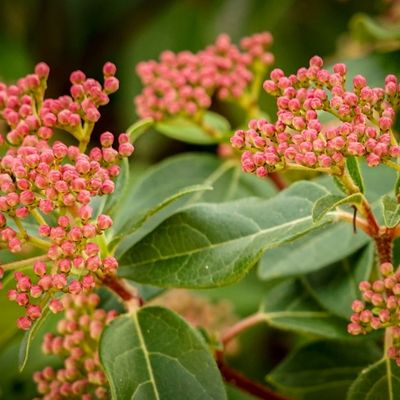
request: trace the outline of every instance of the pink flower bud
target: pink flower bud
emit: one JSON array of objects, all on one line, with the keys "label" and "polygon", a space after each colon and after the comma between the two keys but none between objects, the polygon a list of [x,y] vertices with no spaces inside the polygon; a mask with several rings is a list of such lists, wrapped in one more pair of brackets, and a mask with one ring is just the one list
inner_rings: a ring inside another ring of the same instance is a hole
[{"label": "pink flower bud", "polygon": [[83,288],[85,289],[89,289],[95,287],[95,282],[93,276],[89,275],[85,275],[87,276],[83,277],[81,283]]},{"label": "pink flower bud", "polygon": [[28,330],[31,328],[32,324],[31,320],[27,317],[20,317],[19,319],[18,317],[17,324],[18,328],[24,330]]},{"label": "pink flower bud", "polygon": [[49,303],[49,307],[50,311],[54,313],[55,314],[59,312],[63,311],[64,308],[62,303],[60,300],[56,299],[52,299]]},{"label": "pink flower bud", "polygon": [[104,76],[114,76],[116,72],[116,68],[115,64],[111,63],[112,62],[108,62],[104,64],[103,68],[103,72]]},{"label": "pink flower bud", "polygon": [[42,277],[45,275],[46,271],[47,268],[45,263],[41,261],[36,261],[34,264],[33,268],[34,272],[37,276]]},{"label": "pink flower bud", "polygon": [[107,94],[112,93],[113,93],[119,89],[119,80],[116,78],[112,76],[108,76],[110,77],[106,77],[104,81],[104,89]]},{"label": "pink flower bud", "polygon": [[85,221],[89,220],[92,216],[92,208],[86,204],[79,209],[79,215],[82,220]]},{"label": "pink flower bud", "polygon": [[105,230],[109,229],[112,225],[113,222],[110,216],[102,214],[98,216],[97,221],[97,228],[102,231]]},{"label": "pink flower bud", "polygon": [[104,147],[111,147],[114,141],[114,135],[110,132],[105,132],[101,134],[100,139],[101,145]]},{"label": "pink flower bud", "polygon": [[41,79],[47,79],[50,69],[48,65],[46,63],[42,62],[40,63],[38,63],[35,67],[35,74]]},{"label": "pink flower bud", "polygon": [[30,304],[27,308],[26,313],[30,320],[34,320],[39,318],[41,315],[42,314],[41,307],[37,305],[34,305]]}]

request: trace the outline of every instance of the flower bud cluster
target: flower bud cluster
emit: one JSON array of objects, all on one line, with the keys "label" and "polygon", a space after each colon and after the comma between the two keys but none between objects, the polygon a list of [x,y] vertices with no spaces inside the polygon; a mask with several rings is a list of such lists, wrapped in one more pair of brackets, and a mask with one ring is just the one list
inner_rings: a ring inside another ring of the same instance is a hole
[{"label": "flower bud cluster", "polygon": [[[4,245],[13,253],[19,253],[27,242],[45,250],[46,254],[33,264],[30,273],[14,272],[15,288],[8,291],[8,298],[25,309],[25,314],[16,322],[21,329],[29,329],[34,321],[41,316],[43,306],[47,304],[52,312],[60,312],[63,308],[58,295],[65,293],[78,294],[92,290],[99,279],[116,272],[117,262],[112,256],[101,258],[98,240],[112,224],[112,218],[103,214],[93,220],[91,201],[95,196],[110,195],[114,190],[114,181],[120,172],[119,164],[122,158],[131,155],[134,149],[127,134],[120,134],[115,146],[113,133],[105,132],[100,136],[101,147],[93,147],[88,154],[84,153],[94,122],[99,118],[98,107],[108,102],[108,94],[118,89],[118,81],[115,77],[115,67],[111,62],[103,66],[104,86],[92,79],[87,79],[80,70],[71,74],[71,97],[63,96],[57,99],[43,99],[49,68],[43,63],[36,66],[35,73],[22,79],[15,85],[6,86],[0,83],[0,115],[11,128],[4,141],[6,152],[0,159],[0,245]],[[61,128],[73,134],[84,146],[68,146],[60,141],[49,142],[54,128]],[[32,219],[39,223],[36,236],[32,226]],[[31,228],[28,233],[24,224],[28,217]],[[29,121],[33,122],[28,129],[23,128]]]},{"label": "flower bud cluster", "polygon": [[[82,138],[87,132],[87,128],[100,118],[99,107],[108,103],[109,99],[108,95],[116,91],[119,85],[118,80],[115,76],[116,68],[113,63],[106,63],[103,68],[104,81],[103,85],[94,79],[86,77],[82,71],[76,71],[71,74],[70,79],[71,83],[70,96],[65,95],[55,99],[44,99],[44,94],[47,84],[47,80],[49,73],[49,67],[44,63],[40,63],[35,68],[35,73],[26,76],[13,85],[0,84],[0,115],[10,128],[6,136],[8,143],[14,145],[20,145],[25,137],[29,135],[36,135],[43,140],[47,140],[52,137],[55,128],[63,129],[73,134],[78,138]],[[4,137],[1,137],[1,142],[4,143]]]},{"label": "flower bud cluster", "polygon": [[388,350],[388,356],[396,361],[400,367],[400,271],[395,272],[392,263],[383,263],[380,267],[382,278],[371,283],[367,281],[360,282],[359,286],[362,296],[363,301],[359,300],[355,300],[352,304],[353,313],[351,317],[351,322],[348,326],[348,332],[353,335],[365,334],[382,328],[386,328],[390,329],[393,342],[391,346]]},{"label": "flower bud cluster", "polygon": [[29,329],[34,321],[42,315],[42,305],[49,301],[48,306],[51,312],[57,313],[63,310],[63,304],[61,300],[54,297],[56,293],[69,293],[73,295],[90,292],[96,285],[98,279],[115,274],[118,264],[117,260],[113,256],[100,257],[100,247],[95,243],[95,238],[113,225],[110,217],[106,215],[99,215],[95,223],[90,221],[92,211],[89,206],[84,206],[79,209],[79,217],[73,219],[67,216],[59,216],[57,225],[53,227],[43,224],[38,228],[41,235],[50,239],[51,244],[47,252],[47,261],[36,261],[33,266],[33,276],[30,277],[22,272],[15,272],[14,276],[16,283],[16,289],[9,289],[8,296],[10,300],[25,308],[25,315],[18,319],[17,324],[23,330]]},{"label": "flower bud cluster", "polygon": [[15,230],[7,224],[7,217],[22,219],[30,215],[32,210],[38,210],[45,215],[64,209],[77,209],[78,214],[87,214],[88,205],[94,196],[111,194],[114,190],[114,180],[120,171],[119,163],[122,157],[128,156],[134,151],[126,134],[120,134],[118,151],[110,147],[114,139],[112,133],[106,132],[101,135],[102,148],[94,147],[88,155],[81,153],[78,147],[66,145],[58,141],[51,145],[35,136],[30,135],[24,138],[21,146],[17,148],[11,147],[0,162],[0,240],[7,244],[11,252],[17,252],[21,250],[21,242],[24,238],[18,236]]},{"label": "flower bud cluster", "polygon": [[100,335],[107,324],[116,317],[117,313],[113,311],[108,311],[98,308],[100,298],[94,293],[87,295],[68,295],[63,297],[62,302],[65,309],[65,318],[60,320],[57,327],[58,335],[50,333],[45,333],[42,349],[46,355],[55,355],[63,358],[63,367],[57,370],[51,367],[47,367],[33,375],[40,398],[45,400],[62,399],[80,399],[89,400],[110,398],[107,380],[99,360],[98,350]]},{"label": "flower bud cluster", "polygon": [[[238,130],[231,139],[232,146],[242,152],[242,166],[244,171],[263,176],[276,170],[298,166],[316,169],[327,169],[330,173],[339,174],[343,170],[345,158],[349,156],[364,157],[369,166],[376,166],[389,159],[400,155],[400,147],[393,141],[391,129],[393,125],[396,111],[399,105],[399,84],[395,75],[387,75],[384,88],[370,88],[362,74],[354,77],[352,90],[346,90],[346,67],[343,63],[334,65],[332,73],[323,68],[323,61],[318,55],[311,58],[309,68],[300,68],[295,75],[286,76],[282,70],[276,68],[271,72],[270,79],[265,81],[263,86],[266,92],[277,98],[277,121],[272,123],[264,119],[250,121],[248,130]],[[336,117],[337,123],[324,126],[322,119],[324,114],[330,114]]]},{"label": "flower bud cluster", "polygon": [[197,53],[186,51],[175,53],[168,51],[163,52],[160,57],[160,61],[151,61],[139,63],[137,67],[137,72],[144,86],[142,93],[135,100],[138,115],[143,118],[148,117],[160,120],[169,116],[180,115],[192,115],[211,106],[212,96],[216,95],[221,100],[227,100],[241,97],[245,92],[253,78],[255,65],[268,66],[273,63],[273,55],[267,51],[273,41],[270,33],[264,32],[242,39],[241,44],[242,52],[236,45],[232,44],[229,36],[224,34],[219,36],[214,44]]}]

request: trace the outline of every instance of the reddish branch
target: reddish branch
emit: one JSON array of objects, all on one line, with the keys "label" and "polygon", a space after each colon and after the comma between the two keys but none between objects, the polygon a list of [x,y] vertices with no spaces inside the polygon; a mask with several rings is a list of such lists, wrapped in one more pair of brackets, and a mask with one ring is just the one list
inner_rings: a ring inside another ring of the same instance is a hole
[{"label": "reddish branch", "polygon": [[242,390],[243,391],[260,399],[267,400],[290,400],[286,397],[284,397],[274,392],[267,387],[251,380],[240,373],[226,364],[223,359],[223,353],[219,351],[216,355],[216,361],[221,374],[225,381],[230,384]]},{"label": "reddish branch", "polygon": [[124,280],[114,277],[107,276],[103,280],[104,285],[106,286],[119,296],[125,303],[131,303],[135,302],[139,308],[143,303],[143,299],[139,296],[134,288],[127,284]]},{"label": "reddish branch", "polygon": [[287,187],[287,183],[286,182],[283,178],[281,174],[277,172],[276,172],[269,174],[268,177],[272,182],[279,192],[283,190]]}]

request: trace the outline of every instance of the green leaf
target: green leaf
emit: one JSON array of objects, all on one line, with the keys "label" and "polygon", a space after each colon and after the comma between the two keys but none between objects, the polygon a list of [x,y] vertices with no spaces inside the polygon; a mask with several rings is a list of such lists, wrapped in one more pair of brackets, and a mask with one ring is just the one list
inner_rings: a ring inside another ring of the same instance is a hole
[{"label": "green leaf", "polygon": [[19,371],[21,372],[25,367],[28,360],[31,343],[35,336],[50,314],[50,311],[48,307],[48,303],[42,307],[42,314],[40,318],[35,321],[30,329],[25,334],[22,340],[20,345],[19,356]]},{"label": "green leaf", "polygon": [[318,224],[314,224],[310,215],[314,198],[324,193],[324,189],[313,183],[301,182],[271,200],[249,199],[219,204],[200,204],[189,207],[171,216],[147,236],[119,258],[119,275],[143,283],[165,287],[215,287],[229,284],[241,279],[258,260],[266,249],[276,247],[331,221],[329,217]]},{"label": "green leaf", "polygon": [[15,302],[11,302],[7,297],[7,291],[3,288],[0,292],[0,307],[1,311],[0,326],[0,348],[5,344],[15,335],[18,330],[16,323],[17,318],[21,315],[21,307],[16,304]]},{"label": "green leaf", "polygon": [[[153,208],[135,216],[129,223],[130,227],[124,230],[123,235],[123,242],[119,244],[118,250],[121,252],[125,252],[127,250],[138,240],[138,236],[142,237],[149,232],[168,215],[172,214],[174,210],[178,208],[176,203],[172,208],[167,208],[172,204],[192,193],[200,191],[212,190],[212,186],[200,185],[192,185],[194,186],[187,187],[181,190],[170,197],[165,199]],[[139,231],[144,225],[146,227]],[[151,222],[146,226],[147,221],[148,222]],[[160,211],[167,211],[163,213]]]},{"label": "green leaf", "polygon": [[381,198],[381,204],[382,202],[384,221],[386,226],[390,228],[393,228],[399,224],[400,220],[400,205],[397,201],[397,199],[390,195],[386,195]]},{"label": "green leaf", "polygon": [[267,281],[298,276],[318,270],[342,259],[352,254],[366,244],[370,240],[368,236],[359,230],[355,235],[350,224],[343,222],[328,225],[318,229],[316,231],[278,248],[267,251],[260,261],[258,268],[258,272],[260,279]]},{"label": "green leaf", "polygon": [[310,334],[333,339],[345,338],[349,338],[346,328],[347,322],[343,319],[337,317],[320,307],[303,286],[298,281],[287,281],[278,284],[268,291],[267,295],[264,299],[260,310],[263,314],[267,323],[274,327],[299,333]]},{"label": "green leaf", "polygon": [[400,30],[397,25],[391,25],[389,24],[385,25],[381,24],[376,20],[372,18],[368,15],[359,13],[355,15],[351,20],[350,25],[351,30],[354,36],[359,40],[363,42],[366,42],[370,45],[375,42],[396,41],[400,40]]},{"label": "green leaf", "polygon": [[318,271],[305,276],[303,281],[311,294],[324,308],[337,315],[344,318],[348,318],[352,315],[351,305],[352,301],[359,297],[358,283],[365,280],[369,280],[374,262],[374,248],[372,243],[360,252],[355,253],[352,257],[344,259],[337,263],[333,264]]},{"label": "green leaf", "polygon": [[200,125],[188,118],[180,117],[176,117],[155,123],[156,130],[171,138],[182,141],[195,144],[205,145],[219,143],[224,136],[226,136],[230,129],[229,122],[222,116],[209,111],[204,113],[202,125]]},{"label": "green leaf", "polygon": [[193,153],[185,154],[169,158],[149,170],[139,178],[136,184],[130,185],[128,194],[118,204],[114,218],[113,230],[115,235],[127,230],[134,225],[139,217],[188,187],[199,185],[212,186],[214,191],[200,191],[194,196],[187,196],[175,203],[172,212],[188,202],[209,201],[217,202],[231,200],[242,197],[257,196],[267,198],[277,193],[268,182],[251,175],[242,173],[239,165],[230,161],[223,161],[212,155]]},{"label": "green leaf", "polygon": [[365,188],[364,183],[360,169],[359,163],[357,158],[353,156],[351,156],[346,158],[346,163],[347,169],[351,177],[361,193],[365,193]]},{"label": "green leaf", "polygon": [[368,399],[373,400],[395,400],[400,398],[400,368],[396,365],[394,361],[385,358],[362,371],[351,386],[348,395],[347,400],[364,400]]},{"label": "green leaf", "polygon": [[396,183],[395,184],[394,191],[394,195],[397,197],[400,193],[400,173],[397,173]]},{"label": "green leaf", "polygon": [[201,336],[182,319],[174,313],[161,307],[147,307],[139,310],[135,314],[121,316],[114,320],[105,330],[102,336],[100,346],[100,357],[111,387],[112,399],[125,400],[125,399],[168,400],[205,399],[226,400],[226,395],[218,369]]},{"label": "green leaf", "polygon": [[318,341],[304,345],[293,352],[267,376],[267,381],[285,395],[303,400],[333,400],[344,399],[351,384],[365,366],[374,362],[380,357],[380,349],[373,343],[347,343]]},{"label": "green leaf", "polygon": [[356,193],[345,197],[340,195],[328,194],[317,200],[314,206],[312,211],[313,219],[316,222],[322,218],[330,211],[342,205],[351,204],[349,205],[356,204],[360,204],[364,198],[361,193]]},{"label": "green leaf", "polygon": [[209,126],[218,131],[226,134],[230,134],[231,127],[229,122],[226,118],[219,114],[211,111],[206,111],[204,114],[203,119],[205,126]]},{"label": "green leaf", "polygon": [[133,124],[127,129],[127,133],[130,139],[131,143],[133,143],[144,133],[151,127],[154,125],[154,120],[151,118],[146,118],[140,120]]}]

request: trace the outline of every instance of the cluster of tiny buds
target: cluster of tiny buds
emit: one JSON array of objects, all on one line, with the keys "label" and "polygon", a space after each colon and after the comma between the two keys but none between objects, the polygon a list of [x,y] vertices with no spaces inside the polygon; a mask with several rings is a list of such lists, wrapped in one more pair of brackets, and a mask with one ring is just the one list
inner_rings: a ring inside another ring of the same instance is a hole
[{"label": "cluster of tiny buds", "polygon": [[[87,79],[81,70],[71,74],[71,97],[65,96],[55,100],[49,99],[43,100],[49,68],[44,64],[38,64],[34,74],[19,80],[16,86],[0,84],[0,115],[10,127],[5,154],[0,159],[0,245],[15,253],[22,252],[24,243],[29,243],[47,251],[41,260],[34,263],[32,273],[15,272],[15,289],[9,290],[8,297],[26,310],[16,324],[26,331],[41,315],[46,304],[52,312],[62,311],[62,303],[57,296],[63,293],[77,294],[92,290],[99,278],[115,273],[117,262],[114,257],[108,256],[101,258],[97,240],[113,223],[108,215],[100,215],[95,218],[90,203],[93,197],[112,194],[115,186],[114,181],[120,172],[119,164],[122,158],[130,156],[134,150],[127,134],[120,134],[116,142],[113,133],[105,132],[100,135],[101,147],[93,147],[87,155],[78,146],[69,146],[59,141],[49,143],[51,134],[42,135],[44,129],[62,128],[74,134],[77,139],[88,141],[96,118],[87,117],[98,112],[98,107],[108,101],[108,94],[118,89],[118,80],[114,77],[116,69],[112,63],[106,63],[103,69],[104,77],[104,87],[92,79]],[[31,228],[28,234],[25,224],[27,217],[38,222],[37,236]],[[33,114],[37,121],[27,130],[21,128]],[[82,118],[83,123],[74,124],[64,117],[68,114],[72,118]],[[25,112],[23,105],[30,103],[31,108]],[[56,225],[46,222],[57,220]]]},{"label": "cluster of tiny buds", "polygon": [[[347,69],[344,64],[335,64],[332,73],[323,68],[323,61],[318,55],[311,58],[309,68],[300,68],[295,75],[286,76],[282,70],[274,69],[271,73],[271,79],[264,82],[263,86],[267,93],[277,97],[277,119],[275,124],[264,119],[250,121],[248,130],[238,130],[231,139],[232,146],[242,152],[242,166],[244,171],[256,174],[261,177],[273,171],[296,166],[327,170],[334,174],[341,174],[346,157],[350,156],[365,157],[369,166],[376,166],[389,159],[400,155],[400,147],[396,144],[391,130],[399,103],[400,86],[395,75],[387,75],[384,88],[372,88],[367,85],[367,80],[361,75],[356,75],[353,79],[353,91],[346,90],[345,86]],[[324,125],[320,118],[324,114],[330,114],[336,118],[335,122]]]},{"label": "cluster of tiny buds", "polygon": [[50,312],[57,313],[63,310],[63,304],[61,299],[55,297],[55,293],[69,293],[75,295],[89,292],[95,287],[97,278],[102,278],[108,275],[114,275],[118,265],[117,261],[113,256],[100,257],[100,248],[93,240],[113,225],[110,217],[106,215],[99,215],[95,223],[89,221],[92,211],[89,206],[83,206],[79,212],[79,224],[75,224],[69,216],[59,216],[58,225],[53,228],[43,224],[38,228],[41,235],[49,238],[52,244],[47,251],[47,261],[36,261],[33,266],[33,276],[29,276],[20,271],[14,273],[16,288],[8,290],[8,298],[25,308],[25,315],[19,318],[17,322],[18,327],[24,330],[30,329],[32,323],[42,315],[43,304],[47,299]]},{"label": "cluster of tiny buds", "polygon": [[138,63],[137,72],[144,86],[143,92],[135,98],[135,102],[138,115],[143,118],[148,117],[158,120],[177,115],[193,115],[200,111],[210,107],[213,95],[217,96],[220,100],[224,100],[242,97],[252,80],[256,63],[266,67],[272,64],[274,59],[273,55],[267,51],[273,41],[270,33],[264,32],[242,39],[241,44],[242,51],[235,45],[231,43],[229,36],[225,34],[220,35],[214,44],[197,53],[186,51],[175,53],[168,51],[162,52],[159,62],[153,61]]},{"label": "cluster of tiny buds", "polygon": [[134,150],[133,146],[129,141],[128,135],[122,134],[118,136],[119,144],[118,151],[111,147],[114,137],[110,132],[106,132],[101,135],[102,148],[94,147],[88,155],[84,154],[75,146],[67,146],[60,142],[55,142],[52,146],[34,136],[27,136],[18,149],[11,148],[0,162],[0,217],[0,240],[6,244],[11,252],[17,252],[21,251],[22,242],[25,238],[17,233],[13,228],[7,225],[7,216],[13,219],[24,219],[38,210],[46,215],[58,210],[78,207],[79,212],[85,213],[88,204],[94,196],[111,194],[114,190],[114,178],[119,175],[120,170],[119,163],[121,158],[129,156]]},{"label": "cluster of tiny buds", "polygon": [[51,333],[45,333],[42,349],[46,355],[55,355],[63,358],[63,367],[57,370],[51,367],[47,367],[33,375],[37,386],[37,390],[40,395],[37,399],[51,400],[58,399],[76,399],[89,400],[110,398],[107,380],[99,360],[98,348],[100,336],[106,325],[118,315],[114,310],[106,311],[98,307],[100,300],[99,296],[93,293],[89,295],[66,295],[62,301],[65,312],[65,317],[59,321],[57,326],[58,336]]},{"label": "cluster of tiny buds", "polygon": [[[47,140],[52,137],[55,127],[73,133],[77,137],[82,137],[85,132],[85,124],[91,125],[100,118],[99,107],[108,103],[109,99],[108,95],[116,91],[119,86],[119,81],[115,76],[116,66],[108,61],[103,68],[104,81],[103,85],[94,79],[86,77],[82,71],[74,71],[69,78],[72,84],[69,96],[61,96],[56,99],[43,99],[49,73],[49,68],[44,62],[36,65],[34,74],[28,75],[12,85],[0,84],[0,115],[11,129],[6,136],[9,145],[19,145],[27,135],[36,134],[40,139]],[[1,143],[5,142],[1,136]]]},{"label": "cluster of tiny buds", "polygon": [[384,263],[380,265],[381,278],[371,283],[367,281],[360,282],[359,286],[362,296],[363,301],[359,300],[355,300],[352,304],[353,313],[351,317],[351,322],[348,326],[348,332],[353,335],[365,334],[378,329],[385,328],[390,329],[393,342],[391,346],[388,350],[388,356],[394,359],[400,367],[400,271],[395,272],[392,263]]}]

